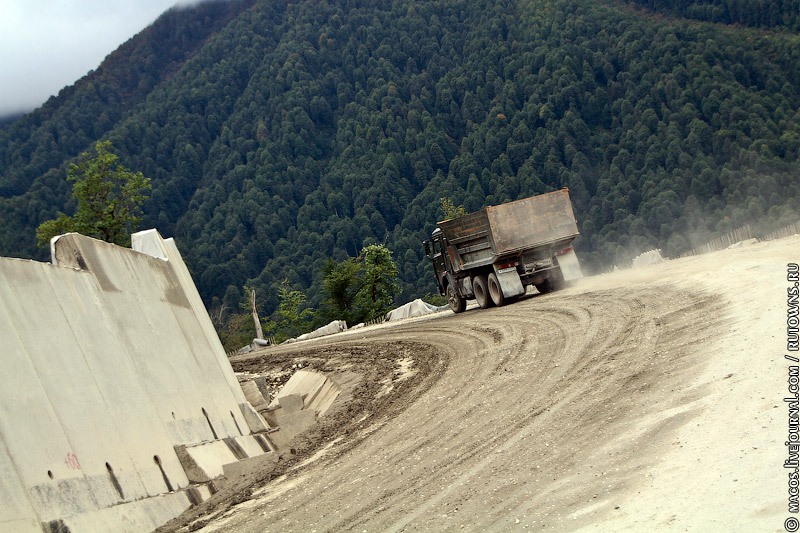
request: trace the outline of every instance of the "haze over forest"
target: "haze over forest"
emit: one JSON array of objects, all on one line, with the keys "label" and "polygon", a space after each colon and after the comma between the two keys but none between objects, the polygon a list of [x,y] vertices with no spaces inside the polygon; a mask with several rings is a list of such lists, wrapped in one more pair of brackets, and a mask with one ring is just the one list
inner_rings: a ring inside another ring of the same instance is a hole
[{"label": "haze over forest", "polygon": [[402,289],[398,304],[436,291],[421,245],[441,215],[439,199],[446,196],[469,210],[569,186],[581,233],[575,247],[585,267],[599,271],[655,247],[670,257],[748,222],[759,232],[796,221],[800,212],[800,10],[799,1],[703,0],[569,0],[337,1],[231,0],[168,11],[148,28],[119,48],[96,70],[31,113],[0,125],[0,255],[46,259],[48,251],[36,248],[34,230],[43,221],[73,210],[65,165],[100,139],[110,139],[125,165],[153,179],[143,225],[175,239],[208,306],[238,307],[245,284],[259,288],[265,315],[275,310],[280,283],[305,292],[312,306],[321,303],[322,266],[329,256],[340,262],[370,243],[386,243],[398,265]]}]

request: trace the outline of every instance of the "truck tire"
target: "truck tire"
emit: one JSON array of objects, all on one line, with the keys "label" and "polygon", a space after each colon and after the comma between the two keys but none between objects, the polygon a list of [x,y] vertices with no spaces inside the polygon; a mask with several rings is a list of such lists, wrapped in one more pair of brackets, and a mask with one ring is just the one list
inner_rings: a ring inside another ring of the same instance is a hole
[{"label": "truck tire", "polygon": [[476,301],[481,308],[485,309],[492,306],[493,303],[488,291],[487,280],[486,275],[478,275],[473,278],[472,284],[473,286],[473,291]]},{"label": "truck tire", "polygon": [[446,293],[449,305],[451,310],[455,313],[459,313],[463,312],[466,308],[466,301],[459,293],[456,286],[451,283],[446,287]]},{"label": "truck tire", "polygon": [[564,287],[564,283],[563,278],[559,270],[556,274],[535,285],[540,294],[545,294],[553,291],[562,289]]},{"label": "truck tire", "polygon": [[489,274],[487,279],[488,291],[492,301],[495,305],[499,307],[504,305],[505,301],[505,297],[503,293],[502,288],[495,273],[493,272]]},{"label": "truck tire", "polygon": [[534,285],[540,294],[547,294],[553,290],[553,286],[550,279],[545,279],[545,280]]}]

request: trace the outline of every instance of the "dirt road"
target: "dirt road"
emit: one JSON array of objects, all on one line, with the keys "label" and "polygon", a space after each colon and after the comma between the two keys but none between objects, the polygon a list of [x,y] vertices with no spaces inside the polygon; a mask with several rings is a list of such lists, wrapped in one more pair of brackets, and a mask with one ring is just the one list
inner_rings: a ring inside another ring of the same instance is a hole
[{"label": "dirt road", "polygon": [[185,530],[220,531],[510,531],[621,530],[782,531],[787,512],[786,423],[786,264],[800,261],[800,238],[794,237],[660,264],[648,268],[588,278],[563,291],[542,296],[536,294],[503,308],[439,314],[430,318],[270,350],[234,362],[234,370],[267,371],[299,365],[326,370],[345,383],[349,391],[306,440],[297,443],[297,456],[285,458],[276,474],[253,475],[248,485],[231,489],[169,527]]}]

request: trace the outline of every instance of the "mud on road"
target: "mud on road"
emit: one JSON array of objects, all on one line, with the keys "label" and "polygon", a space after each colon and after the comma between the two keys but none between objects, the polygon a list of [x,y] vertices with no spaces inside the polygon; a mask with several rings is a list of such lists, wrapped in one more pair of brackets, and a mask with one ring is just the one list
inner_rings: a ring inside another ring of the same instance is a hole
[{"label": "mud on road", "polygon": [[233,361],[236,372],[279,372],[301,367],[324,371],[343,384],[346,391],[312,431],[296,442],[274,471],[254,472],[244,484],[228,488],[171,524],[165,530],[240,531],[455,531],[566,530],[590,524],[620,511],[662,451],[674,443],[675,431],[696,416],[695,400],[706,392],[692,380],[709,356],[710,345],[725,331],[727,301],[717,293],[677,287],[666,280],[624,288],[594,289],[585,285],[542,296],[535,293],[512,305],[487,310],[471,309],[460,315],[447,313],[405,324],[268,349]]},{"label": "mud on road", "polygon": [[780,531],[786,516],[786,408],[782,399],[786,393],[786,262],[799,262],[800,236],[584,279],[566,290],[542,296],[534,294],[503,308],[442,314],[271,349],[232,361],[235,370],[287,376],[299,366],[328,372],[346,390],[313,430],[295,442],[275,468],[264,466],[162,529],[185,531],[548,531]]}]

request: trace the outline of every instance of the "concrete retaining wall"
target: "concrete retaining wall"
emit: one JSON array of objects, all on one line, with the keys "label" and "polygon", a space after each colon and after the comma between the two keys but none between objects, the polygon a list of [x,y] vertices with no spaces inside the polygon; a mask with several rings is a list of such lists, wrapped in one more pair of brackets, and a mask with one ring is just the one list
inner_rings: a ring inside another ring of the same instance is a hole
[{"label": "concrete retaining wall", "polygon": [[0,448],[0,531],[39,531],[47,524],[72,517],[72,524],[86,523],[75,516],[90,516],[102,510],[105,516],[119,504],[138,502],[125,508],[123,530],[136,531],[151,529],[189,505],[188,498],[172,498],[166,507],[163,498],[152,498],[152,506],[140,500],[188,487],[189,482],[174,447],[247,435],[267,428],[263,420],[247,403],[190,276],[175,246],[152,230],[135,236],[133,244],[151,255],[72,234],[53,239],[53,265],[0,257]]}]

